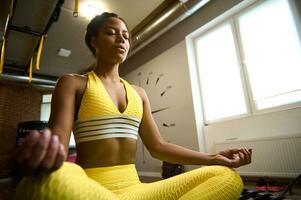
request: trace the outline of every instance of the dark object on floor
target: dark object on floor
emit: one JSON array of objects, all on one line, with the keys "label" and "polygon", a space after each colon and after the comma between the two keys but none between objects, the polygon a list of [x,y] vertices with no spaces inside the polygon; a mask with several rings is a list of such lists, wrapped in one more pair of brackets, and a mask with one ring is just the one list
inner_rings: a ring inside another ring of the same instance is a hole
[{"label": "dark object on floor", "polygon": [[260,178],[258,182],[257,181],[256,190],[264,191],[268,191],[277,192],[282,191],[286,189],[287,189],[288,185],[288,183],[278,182],[279,181],[270,180],[267,178]]},{"label": "dark object on floor", "polygon": [[244,189],[239,199],[240,200],[271,200],[282,200],[285,198],[283,197],[275,196],[270,192],[266,191],[262,191],[256,190],[256,191]]},{"label": "dark object on floor", "polygon": [[[275,182],[270,182],[263,178],[260,179],[256,187],[256,189],[261,189],[256,191],[245,189],[243,190],[239,199],[240,200],[281,200],[285,199],[286,193],[292,189],[295,184],[300,183],[301,177],[301,173],[300,175],[287,185],[282,184],[278,184]],[[281,191],[281,193],[277,195],[276,195],[272,193],[276,191],[278,192]]]},{"label": "dark object on floor", "polygon": [[20,122],[18,126],[17,136],[16,143],[17,146],[21,146],[27,134],[29,134],[32,130],[36,130],[41,131],[48,126],[46,121],[28,121],[26,122]]},{"label": "dark object on floor", "polygon": [[174,164],[163,161],[162,172],[162,178],[166,179],[176,175],[180,174],[184,172],[184,166],[179,164]]}]

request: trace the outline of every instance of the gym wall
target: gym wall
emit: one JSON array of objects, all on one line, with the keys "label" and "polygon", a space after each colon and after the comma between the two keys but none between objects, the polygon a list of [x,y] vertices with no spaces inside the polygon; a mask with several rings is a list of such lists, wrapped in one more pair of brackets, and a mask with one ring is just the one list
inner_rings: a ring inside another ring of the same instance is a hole
[{"label": "gym wall", "polygon": [[36,89],[28,86],[10,85],[0,83],[0,178],[9,177],[11,172],[10,160],[14,150],[16,143],[16,135],[19,122],[26,121],[39,120],[40,115],[41,93]]}]

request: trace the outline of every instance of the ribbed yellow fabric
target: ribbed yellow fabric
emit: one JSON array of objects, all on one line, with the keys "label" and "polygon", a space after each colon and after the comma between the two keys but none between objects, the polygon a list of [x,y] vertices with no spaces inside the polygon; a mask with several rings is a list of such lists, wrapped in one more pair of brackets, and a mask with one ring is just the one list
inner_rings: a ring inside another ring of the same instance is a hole
[{"label": "ribbed yellow fabric", "polygon": [[93,71],[88,73],[88,79],[86,87],[78,113],[78,118],[73,127],[73,131],[76,143],[85,142],[103,139],[114,138],[125,138],[138,139],[138,132],[143,112],[142,100],[139,95],[131,85],[124,80],[120,79],[126,91],[127,105],[124,111],[120,112],[112,100],[104,85],[103,85],[101,80]]},{"label": "ribbed yellow fabric", "polygon": [[142,118],[143,110],[142,101],[139,95],[131,85],[126,81],[122,79],[121,80],[125,87],[127,95],[128,104],[124,112],[120,113],[118,109],[111,99],[104,86],[99,78],[94,71],[88,72],[88,80],[84,94],[82,100],[78,114],[78,120],[83,120],[91,118],[100,116],[113,115],[127,115],[135,117],[140,119]]},{"label": "ribbed yellow fabric", "polygon": [[233,200],[238,199],[242,190],[243,186],[240,176],[232,169],[221,166],[213,166],[201,168],[188,172],[160,181],[146,184],[140,182],[134,165],[125,165],[109,167],[86,169],[84,170],[76,164],[65,162],[60,169],[50,174],[37,177],[28,177],[23,179],[17,187],[15,199],[30,200],[35,199],[46,200],[139,200]]},{"label": "ribbed yellow fabric", "polygon": [[19,200],[104,200],[116,200],[119,198],[117,196],[103,187],[102,187],[95,181],[87,177],[83,169],[78,165],[67,162],[65,162],[62,167],[58,170],[49,174],[42,175],[34,177],[32,176],[23,178],[17,187],[14,199]]},{"label": "ribbed yellow fabric", "polygon": [[127,165],[122,165],[107,167],[96,168],[92,168],[84,169],[84,170],[88,176],[89,177],[97,182],[102,186],[109,190],[117,195],[121,195],[125,192],[129,190],[130,187],[139,186],[141,186],[142,183],[140,181],[134,164],[131,164]]}]

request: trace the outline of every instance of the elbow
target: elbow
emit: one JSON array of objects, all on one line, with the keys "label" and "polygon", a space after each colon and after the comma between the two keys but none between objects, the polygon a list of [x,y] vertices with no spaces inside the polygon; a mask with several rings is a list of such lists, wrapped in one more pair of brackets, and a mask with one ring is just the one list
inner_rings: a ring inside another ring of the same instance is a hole
[{"label": "elbow", "polygon": [[151,148],[150,153],[153,158],[161,160],[162,154],[163,156],[164,148],[164,141],[160,141],[162,142],[158,142],[156,145],[155,144],[153,148]]},{"label": "elbow", "polygon": [[150,153],[152,157],[152,158],[159,159],[158,157],[159,153],[152,151]]}]

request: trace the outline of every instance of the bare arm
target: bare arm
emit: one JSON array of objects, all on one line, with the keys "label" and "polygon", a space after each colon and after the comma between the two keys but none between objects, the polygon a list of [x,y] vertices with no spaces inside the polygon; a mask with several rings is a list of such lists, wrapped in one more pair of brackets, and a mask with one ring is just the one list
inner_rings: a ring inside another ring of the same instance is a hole
[{"label": "bare arm", "polygon": [[60,142],[64,145],[65,149],[68,149],[71,132],[74,118],[75,108],[75,100],[76,90],[75,86],[76,84],[74,79],[76,78],[71,75],[65,75],[60,78],[53,93],[51,105],[51,112],[48,124],[48,126],[51,130],[53,134],[58,135]]},{"label": "bare arm", "polygon": [[18,149],[16,157],[16,168],[19,169],[19,172],[26,175],[30,175],[34,173],[48,171],[52,171],[57,169],[61,166],[67,155],[66,148],[67,150],[73,119],[75,102],[74,104],[75,92],[76,92],[75,87],[74,78],[70,75],[66,75],[60,78],[55,88],[52,99],[51,112],[48,127],[48,129],[43,130],[41,134],[36,131],[31,132],[26,138],[23,145]]},{"label": "bare arm", "polygon": [[251,162],[251,152],[245,148],[228,150],[221,152],[218,154],[208,154],[196,151],[191,150],[172,143],[165,142],[161,136],[158,128],[152,116],[150,104],[147,96],[144,90],[140,88],[137,88],[141,97],[143,101],[143,117],[140,125],[139,132],[141,138],[144,144],[154,158],[172,163],[184,164],[193,165],[209,165],[216,164],[225,165],[233,167],[238,167],[247,164]]}]

